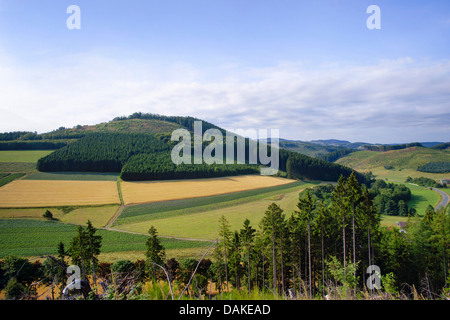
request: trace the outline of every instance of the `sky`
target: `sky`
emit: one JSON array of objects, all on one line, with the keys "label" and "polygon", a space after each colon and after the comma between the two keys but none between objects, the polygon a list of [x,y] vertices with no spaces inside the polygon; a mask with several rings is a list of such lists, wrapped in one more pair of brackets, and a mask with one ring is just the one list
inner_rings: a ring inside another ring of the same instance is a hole
[{"label": "sky", "polygon": [[[138,112],[197,117],[227,129],[279,129],[281,138],[296,140],[339,139],[355,142],[396,143],[435,141],[450,142],[450,0],[382,0],[162,0],[157,1],[117,0],[0,0],[0,132],[19,131],[47,132],[62,126],[68,127],[106,122],[116,117]],[[366,24],[374,12],[366,12],[371,4],[380,7],[380,29],[369,29]],[[72,12],[66,10],[71,4],[80,7],[80,29],[68,29],[67,20],[71,21]]]}]

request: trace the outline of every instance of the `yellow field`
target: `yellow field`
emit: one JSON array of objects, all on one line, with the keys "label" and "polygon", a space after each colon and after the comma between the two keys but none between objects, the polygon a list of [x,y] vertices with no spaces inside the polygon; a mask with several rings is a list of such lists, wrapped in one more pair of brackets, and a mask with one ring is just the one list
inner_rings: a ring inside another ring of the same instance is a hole
[{"label": "yellow field", "polygon": [[108,181],[50,181],[28,180],[16,180],[0,188],[0,207],[40,207],[63,206],[102,205],[103,204],[120,204],[116,182]]},{"label": "yellow field", "polygon": [[180,199],[208,196],[262,188],[280,185],[295,182],[292,180],[270,176],[254,175],[245,175],[247,176],[226,177],[202,179],[162,181],[126,182],[122,182],[121,185],[123,200],[126,205],[133,204]]},{"label": "yellow field", "polygon": [[0,208],[0,219],[9,218],[36,219],[41,219],[46,210],[49,210],[55,218],[62,222],[74,224],[85,225],[89,219],[94,227],[104,227],[117,211],[120,205],[103,205],[101,206],[91,206],[75,207],[69,212],[65,212],[60,208],[54,208],[56,207],[48,208],[43,207],[37,208]]}]

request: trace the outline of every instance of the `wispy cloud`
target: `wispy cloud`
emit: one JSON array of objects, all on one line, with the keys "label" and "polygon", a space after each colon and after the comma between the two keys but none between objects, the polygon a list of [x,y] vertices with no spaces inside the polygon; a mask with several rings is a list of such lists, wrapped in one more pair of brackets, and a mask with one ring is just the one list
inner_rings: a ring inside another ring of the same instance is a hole
[{"label": "wispy cloud", "polygon": [[324,64],[313,68],[296,62],[287,62],[268,68],[247,68],[236,65],[218,67],[214,70],[206,70],[184,63],[162,66],[133,62],[109,60],[97,55],[69,57],[46,64],[37,64],[32,67],[19,66],[11,57],[4,55],[0,57],[0,131],[25,130],[49,131],[62,125],[68,127],[80,124],[90,124],[109,120],[117,115],[127,115],[136,111],[175,115],[192,115],[228,128],[279,128],[281,136],[293,139],[310,139],[331,137],[376,142],[425,140],[430,139],[449,140],[450,98],[450,61],[429,62],[425,61],[414,61],[408,58],[381,62],[375,65]]}]

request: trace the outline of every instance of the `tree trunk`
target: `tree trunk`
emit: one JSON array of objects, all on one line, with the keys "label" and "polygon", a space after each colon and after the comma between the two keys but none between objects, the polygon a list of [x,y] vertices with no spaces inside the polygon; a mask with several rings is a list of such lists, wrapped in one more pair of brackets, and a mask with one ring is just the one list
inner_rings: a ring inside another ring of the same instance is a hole
[{"label": "tree trunk", "polygon": [[309,276],[309,296],[311,297],[312,280],[311,263],[311,251],[310,226],[310,220],[308,220],[308,258]]},{"label": "tree trunk", "polygon": [[343,258],[344,274],[345,276],[346,262],[346,239],[345,217],[345,213],[344,208],[342,208],[343,220]]},{"label": "tree trunk", "polygon": [[280,232],[280,253],[281,271],[281,285],[282,295],[284,295],[285,291],[285,284],[284,271],[283,254],[282,238],[282,234]]},{"label": "tree trunk", "polygon": [[250,245],[248,248],[248,290],[249,294],[251,290],[251,275],[250,258]]},{"label": "tree trunk", "polygon": [[352,210],[352,223],[353,231],[352,229],[353,235],[353,263],[355,267],[354,272],[354,276],[356,279],[356,241],[355,224],[355,205],[353,205]]},{"label": "tree trunk", "polygon": [[227,253],[226,244],[224,241],[224,245],[225,261],[225,272],[226,280],[225,278],[226,283],[227,293],[229,292],[228,275],[227,260]]},{"label": "tree trunk", "polygon": [[276,261],[275,242],[275,234],[274,227],[272,227],[272,251],[273,275],[273,286],[274,292],[277,292],[277,282],[276,275],[277,277]]},{"label": "tree trunk", "polygon": [[324,253],[324,245],[323,228],[321,231],[321,242],[322,260],[322,284],[323,290],[322,295],[325,296],[325,275],[324,271],[325,269],[324,262],[325,264]]}]

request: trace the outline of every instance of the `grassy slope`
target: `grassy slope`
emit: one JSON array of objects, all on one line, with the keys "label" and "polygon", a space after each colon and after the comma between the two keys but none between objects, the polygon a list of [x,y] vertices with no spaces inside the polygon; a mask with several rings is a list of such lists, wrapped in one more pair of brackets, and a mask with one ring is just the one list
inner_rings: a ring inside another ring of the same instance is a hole
[{"label": "grassy slope", "polygon": [[[0,258],[13,254],[19,256],[36,256],[56,253],[57,244],[62,241],[68,249],[71,238],[76,235],[76,226],[49,221],[40,220],[8,219],[0,219]],[[102,252],[107,253],[129,251],[139,251],[144,252],[147,235],[139,235],[98,229],[98,234],[102,236]],[[206,242],[185,241],[173,239],[160,239],[166,249],[183,248],[187,249],[204,247],[210,244]]]},{"label": "grassy slope", "polygon": [[36,163],[40,158],[49,154],[53,152],[55,150],[42,150],[10,151],[11,150],[6,151],[2,150],[1,152],[0,150],[0,162],[13,162],[32,163]]},{"label": "grassy slope", "polygon": [[[337,160],[336,163],[347,166],[359,171],[370,171],[379,178],[385,178],[403,181],[409,176],[414,177],[426,177],[434,179],[450,178],[450,174],[435,174],[416,171],[418,167],[429,162],[439,162],[450,161],[450,152],[446,150],[437,150],[428,148],[416,147],[404,149],[385,152],[367,151],[361,151],[355,152]],[[388,171],[383,167],[388,165],[395,168]]]}]

